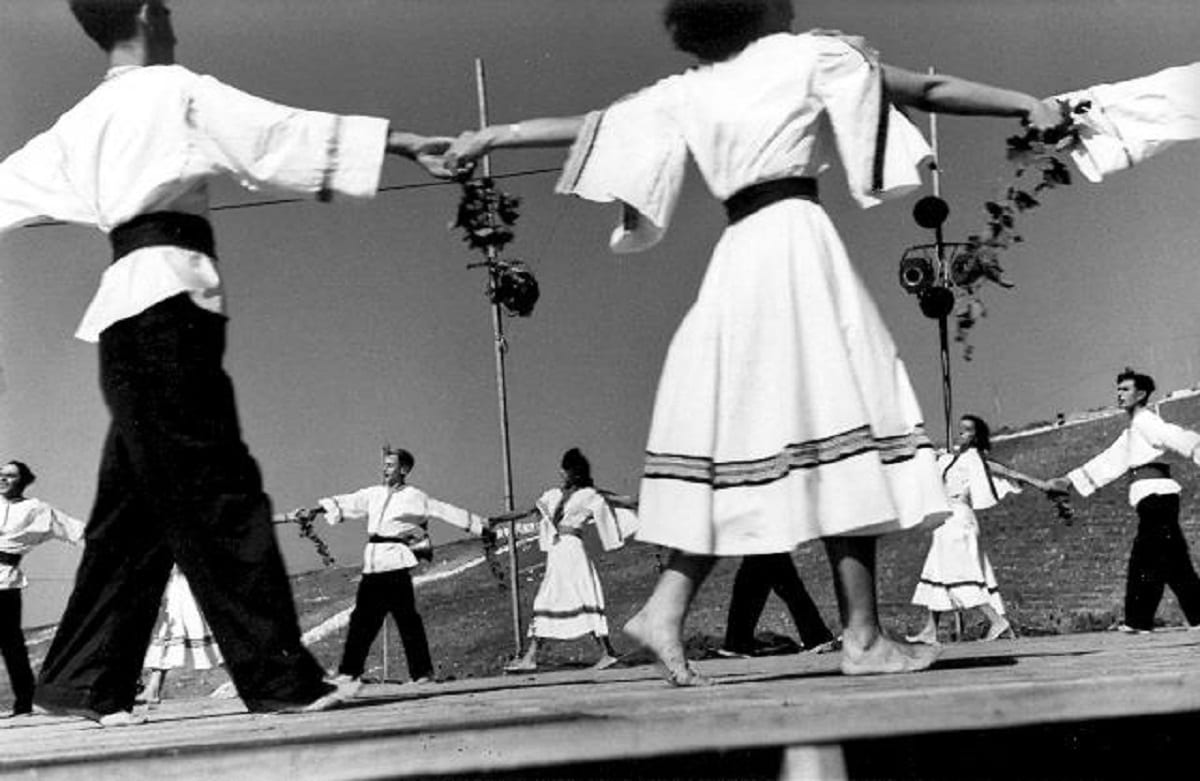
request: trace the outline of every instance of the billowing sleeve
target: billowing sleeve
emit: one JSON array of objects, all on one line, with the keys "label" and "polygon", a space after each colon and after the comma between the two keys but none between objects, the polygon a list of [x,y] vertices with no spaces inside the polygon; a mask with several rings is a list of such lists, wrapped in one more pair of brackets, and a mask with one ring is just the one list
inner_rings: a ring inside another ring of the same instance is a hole
[{"label": "billowing sleeve", "polygon": [[901,196],[921,186],[920,167],[933,155],[930,147],[915,126],[886,97],[878,54],[860,38],[829,33],[817,33],[812,36],[818,47],[817,65],[814,71],[814,91],[821,100],[831,125],[837,149],[844,167],[851,196],[864,208],[876,205],[883,200]]},{"label": "billowing sleeve", "polygon": [[1098,182],[1105,176],[1129,168],[1182,141],[1200,138],[1200,61],[1191,64],[1169,68],[1147,76],[1110,84],[1104,84],[1056,96],[1073,104],[1089,100],[1092,106],[1078,120],[1082,128],[1081,145],[1071,152],[1072,159],[1082,174],[1091,181]]},{"label": "billowing sleeve", "polygon": [[51,218],[77,222],[91,222],[90,214],[72,188],[64,172],[62,148],[50,130],[33,138],[23,147],[0,162],[0,233],[41,218]]},{"label": "billowing sleeve", "polygon": [[1067,477],[1081,496],[1087,497],[1100,488],[1114,481],[1126,472],[1129,467],[1129,454],[1130,448],[1129,431],[1127,428],[1107,449],[1078,468],[1068,472]]},{"label": "billowing sleeve", "polygon": [[1200,465],[1200,434],[1172,423],[1167,422],[1150,410],[1143,410],[1134,416],[1131,423],[1132,429],[1152,445],[1163,450],[1169,450]]},{"label": "billowing sleeve", "polygon": [[1008,495],[1021,493],[1020,487],[1009,481],[991,474],[977,450],[971,449],[964,455],[968,456],[960,461],[966,471],[967,485],[967,501],[974,510],[982,510],[991,508]]},{"label": "billowing sleeve", "polygon": [[368,519],[369,507],[369,495],[365,489],[350,494],[336,495],[319,499],[318,504],[324,510],[327,524],[334,525],[345,520],[361,521]]},{"label": "billowing sleeve", "polygon": [[669,113],[670,78],[616,102],[605,111],[589,113],[571,149],[555,191],[599,202],[620,202],[623,206],[621,218],[610,240],[610,248],[617,253],[630,253],[645,250],[657,244],[665,233],[678,200],[686,171],[687,147],[680,129]]},{"label": "billowing sleeve", "polygon": [[487,524],[484,517],[443,501],[430,497],[427,502],[427,519],[438,520],[463,530],[475,536],[480,536]]},{"label": "billowing sleeve", "polygon": [[197,165],[230,175],[251,191],[264,188],[289,192],[310,193],[325,201],[337,195],[355,198],[371,198],[378,189],[389,124],[382,118],[338,115],[292,108],[249,95],[208,76],[199,76],[189,92],[188,123]]},{"label": "billowing sleeve", "polygon": [[50,529],[53,536],[58,539],[78,545],[83,543],[86,523],[46,504],[43,509],[50,515]]}]

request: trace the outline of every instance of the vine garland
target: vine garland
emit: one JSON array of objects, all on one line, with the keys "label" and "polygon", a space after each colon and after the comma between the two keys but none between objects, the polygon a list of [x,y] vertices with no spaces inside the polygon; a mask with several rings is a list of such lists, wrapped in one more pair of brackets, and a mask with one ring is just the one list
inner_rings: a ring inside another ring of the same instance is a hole
[{"label": "vine garland", "polygon": [[463,240],[471,249],[483,252],[490,272],[487,293],[489,300],[494,304],[499,304],[509,316],[527,317],[531,315],[540,293],[536,277],[521,260],[500,258],[500,253],[515,237],[513,227],[519,217],[520,199],[497,189],[491,176],[461,181],[463,193],[453,227],[463,231]]},{"label": "vine garland", "polygon": [[1082,127],[1075,118],[1091,109],[1091,101],[1057,100],[1061,120],[1053,127],[1042,130],[1028,126],[1022,134],[1009,137],[1006,142],[1007,159],[1014,167],[1012,178],[1002,197],[984,203],[987,220],[986,231],[968,236],[967,247],[951,262],[950,277],[960,294],[960,300],[955,312],[957,341],[964,344],[964,357],[970,361],[972,347],[967,342],[969,332],[987,312],[978,293],[983,284],[990,282],[1006,288],[1013,286],[1003,278],[1004,269],[1000,261],[1000,253],[1025,239],[1016,229],[1017,216],[1040,206],[1042,192],[1072,184],[1071,172],[1062,157],[1080,144]]}]

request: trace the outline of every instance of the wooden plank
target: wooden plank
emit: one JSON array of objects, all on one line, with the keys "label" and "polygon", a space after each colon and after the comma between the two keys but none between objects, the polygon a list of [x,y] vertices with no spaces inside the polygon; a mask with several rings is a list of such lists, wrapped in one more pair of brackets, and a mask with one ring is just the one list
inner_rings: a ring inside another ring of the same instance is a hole
[{"label": "wooden plank", "polygon": [[39,778],[76,777],[84,767],[88,778],[144,777],[159,773],[182,777],[300,779],[443,774],[454,775],[721,751],[772,748],[785,751],[785,770],[812,761],[836,778],[833,748],[848,741],[1160,714],[1200,713],[1200,632],[1176,631],[1133,637],[1109,633],[951,646],[933,671],[914,675],[849,678],[838,674],[836,655],[699,662],[719,685],[701,690],[672,689],[656,679],[651,667],[466,680],[428,686],[370,685],[356,706],[323,714],[259,716],[244,713],[236,701],[170,702],[150,713],[151,723],[141,727],[107,731],[85,722],[37,717],[8,721],[0,731],[0,773]]}]

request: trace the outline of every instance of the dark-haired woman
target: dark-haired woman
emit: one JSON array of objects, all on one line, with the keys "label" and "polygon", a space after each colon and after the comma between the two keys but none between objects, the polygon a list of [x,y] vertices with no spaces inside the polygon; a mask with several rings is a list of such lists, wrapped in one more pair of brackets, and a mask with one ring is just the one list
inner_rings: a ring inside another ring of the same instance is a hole
[{"label": "dark-haired woman", "polygon": [[990,450],[990,430],[985,421],[975,415],[965,415],[960,419],[958,439],[953,453],[946,454],[939,461],[952,512],[950,518],[933,532],[932,541],[911,603],[927,608],[925,624],[919,633],[908,638],[912,642],[936,644],[938,613],[979,608],[990,624],[983,639],[993,640],[1012,632],[991,564],[979,543],[979,527],[975,512],[993,507],[1006,496],[1020,492],[1019,486],[994,474],[986,459]]},{"label": "dark-haired woman", "polygon": [[842,670],[852,675],[925,669],[937,654],[931,647],[892,641],[881,632],[875,604],[875,538],[882,533],[939,523],[948,513],[940,476],[913,389],[895,345],[818,199],[815,177],[840,158],[852,194],[863,207],[917,188],[930,147],[892,103],[946,113],[1008,116],[1049,128],[1058,114],[1031,96],[939,75],[928,76],[884,66],[862,39],[824,32],[791,34],[792,10],[788,0],[670,0],[663,18],[678,47],[697,56],[699,64],[586,116],[529,120],[464,134],[447,153],[446,168],[465,172],[476,157],[498,148],[573,145],[557,191],[624,206],[611,246],[617,253],[645,250],[662,238],[677,201],[690,153],[712,193],[725,204],[730,224],[717,244],[697,299],[674,336],[659,383],[639,497],[640,539],[675,551],[648,601],[624,629],[656,653],[672,684],[706,684],[684,657],[681,628],[691,600],[716,557],[786,552],[807,540],[823,538],[833,569],[844,635]]},{"label": "dark-haired woman", "polygon": [[527,672],[537,669],[537,656],[542,640],[570,640],[591,634],[601,655],[592,669],[606,669],[619,661],[610,640],[602,587],[595,567],[582,540],[586,525],[593,524],[604,550],[612,550],[621,546],[624,538],[632,531],[627,516],[618,521],[617,514],[604,495],[594,487],[589,462],[579,450],[572,448],[563,455],[560,468],[561,486],[546,491],[532,508],[492,518],[491,523],[521,519],[536,513],[539,517],[539,546],[546,555],[545,573],[534,600],[532,619],[528,632],[529,644],[524,654],[505,667],[506,672]]}]

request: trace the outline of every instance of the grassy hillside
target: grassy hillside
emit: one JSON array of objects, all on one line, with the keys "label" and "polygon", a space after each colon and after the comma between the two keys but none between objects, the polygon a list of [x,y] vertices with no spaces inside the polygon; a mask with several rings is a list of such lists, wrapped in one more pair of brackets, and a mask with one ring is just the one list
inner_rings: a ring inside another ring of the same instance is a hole
[{"label": "grassy hillside", "polygon": [[[1077,517],[1072,527],[1063,526],[1044,497],[1029,491],[981,515],[982,542],[994,566],[1012,620],[1020,634],[1075,632],[1107,628],[1121,618],[1126,560],[1137,522],[1126,500],[1127,482],[1121,480],[1087,500],[1076,500]],[[446,579],[423,583],[416,592],[440,678],[454,678],[496,674],[513,649],[508,593],[486,566],[478,566]],[[1018,469],[1039,476],[1059,475],[1100,451],[1117,435],[1124,421],[1117,415],[1015,436],[996,443],[994,456]],[[929,542],[929,533],[893,535],[880,541],[879,596],[884,624],[897,633],[916,629],[922,614],[909,603]],[[647,596],[656,576],[656,548],[632,542],[623,550],[606,555],[598,562],[618,650],[629,646],[616,630]],[[355,565],[296,575],[294,587],[303,630],[309,630],[352,606],[359,572]],[[697,597],[687,629],[692,654],[707,655],[720,643],[736,560],[722,561]],[[802,546],[794,555],[802,576],[829,625],[836,628],[836,611],[827,562],[819,542]],[[1176,475],[1184,487],[1182,526],[1194,548],[1200,538],[1200,469],[1169,459],[1177,466]],[[168,679],[168,697],[206,693],[225,679],[222,672],[175,672]],[[533,545],[521,550],[519,574],[523,614],[527,614],[545,564]],[[596,652],[589,639],[550,646],[543,659],[546,667],[589,664]],[[1165,402],[1160,411],[1165,419],[1200,430],[1200,396]],[[477,543],[466,541],[441,547],[433,573],[478,556]],[[772,599],[759,626],[760,634],[796,635],[780,602]],[[344,637],[344,627],[313,644],[313,651],[330,670],[336,667]],[[390,627],[389,679],[405,680],[407,675],[395,629]],[[1160,623],[1176,624],[1183,622],[1173,596],[1168,593],[1159,612]],[[35,663],[44,653],[49,632],[30,632]],[[367,676],[382,676],[382,661],[378,642],[368,665]],[[977,637],[982,629],[979,616],[967,616],[966,637]]]}]

